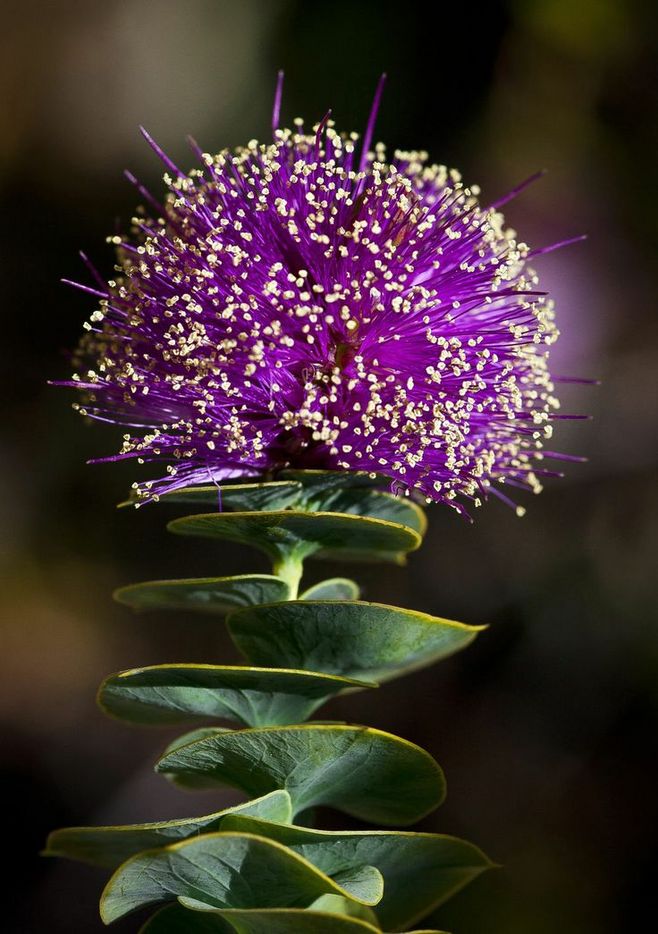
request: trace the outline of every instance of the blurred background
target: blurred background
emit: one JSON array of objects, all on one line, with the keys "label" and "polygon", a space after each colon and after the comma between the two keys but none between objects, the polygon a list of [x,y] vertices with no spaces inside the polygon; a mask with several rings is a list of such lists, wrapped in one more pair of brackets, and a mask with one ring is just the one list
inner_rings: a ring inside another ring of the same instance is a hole
[{"label": "blurred background", "polygon": [[[7,931],[100,932],[96,905],[104,874],[73,864],[57,864],[37,857],[48,830],[65,824],[128,822],[203,813],[237,799],[230,793],[194,798],[173,789],[150,769],[170,734],[132,729],[104,718],[94,705],[95,687],[112,670],[157,662],[237,659],[220,624],[172,615],[133,616],[109,598],[114,586],[142,579],[256,570],[263,565],[246,550],[171,539],[163,531],[167,508],[115,511],[134,477],[134,465],[86,467],[86,458],[116,451],[120,430],[87,425],[70,411],[67,391],[48,388],[45,381],[69,376],[67,349],[73,347],[94,301],[59,284],[59,277],[85,278],[77,252],[82,247],[109,277],[114,259],[103,239],[131,217],[137,195],[121,174],[127,167],[157,191],[161,168],[136,130],[142,122],[179,164],[192,165],[184,138],[189,132],[209,151],[267,136],[276,69],[286,69],[283,117],[316,120],[331,106],[340,129],[362,129],[379,72],[390,74],[376,135],[392,147],[427,148],[433,160],[456,166],[492,201],[539,168],[549,173],[505,209],[511,224],[536,247],[585,231],[590,240],[544,257],[537,263],[543,284],[555,295],[562,335],[554,354],[553,372],[601,379],[601,386],[567,385],[563,411],[591,413],[593,421],[561,423],[556,448],[589,457],[530,503],[524,520],[494,500],[467,526],[446,509],[431,511],[427,544],[405,569],[361,572],[368,597],[491,627],[463,655],[374,692],[332,702],[326,715],[389,728],[430,749],[448,773],[449,799],[423,828],[467,836],[504,865],[435,912],[435,925],[462,934],[609,934],[645,928],[654,891],[658,642],[655,595],[656,518],[658,514],[655,276],[658,87],[652,5],[628,0],[496,0],[477,6],[344,0],[190,0],[4,1],[0,41],[3,359],[7,402],[1,435],[2,545],[0,722],[5,841],[19,873],[3,911]],[[135,931],[136,918],[114,930]]]}]

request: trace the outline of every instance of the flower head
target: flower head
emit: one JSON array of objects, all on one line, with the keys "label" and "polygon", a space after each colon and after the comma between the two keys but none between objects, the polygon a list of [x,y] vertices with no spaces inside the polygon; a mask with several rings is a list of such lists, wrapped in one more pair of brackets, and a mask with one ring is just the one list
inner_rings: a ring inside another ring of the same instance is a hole
[{"label": "flower head", "polygon": [[502,482],[538,490],[543,440],[550,436],[552,412],[558,406],[547,367],[548,348],[557,337],[552,308],[527,263],[530,251],[504,224],[496,206],[481,207],[476,186],[466,187],[457,172],[429,162],[425,152],[396,152],[389,161],[381,144],[369,153],[375,109],[361,148],[355,134],[339,134],[328,116],[308,133],[299,119],[292,130],[275,128],[272,141],[210,155],[197,151],[201,166],[184,175],[164,155],[168,192],[162,207],[136,218],[131,238],[115,238],[120,274],[98,292],[100,299],[81,345],[73,384],[86,392],[82,414],[128,426],[120,456],[167,462],[166,475],[137,486],[148,497],[194,483],[270,473],[285,467],[373,470],[460,510],[468,499],[477,503]]}]

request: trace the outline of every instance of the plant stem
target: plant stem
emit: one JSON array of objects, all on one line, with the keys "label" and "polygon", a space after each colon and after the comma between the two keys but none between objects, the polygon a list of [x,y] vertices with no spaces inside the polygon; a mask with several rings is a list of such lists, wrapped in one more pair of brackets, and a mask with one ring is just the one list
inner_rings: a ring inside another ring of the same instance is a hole
[{"label": "plant stem", "polygon": [[290,599],[293,600],[297,599],[299,586],[303,571],[303,560],[297,556],[293,555],[288,555],[281,558],[273,563],[273,573],[288,584],[290,591]]}]

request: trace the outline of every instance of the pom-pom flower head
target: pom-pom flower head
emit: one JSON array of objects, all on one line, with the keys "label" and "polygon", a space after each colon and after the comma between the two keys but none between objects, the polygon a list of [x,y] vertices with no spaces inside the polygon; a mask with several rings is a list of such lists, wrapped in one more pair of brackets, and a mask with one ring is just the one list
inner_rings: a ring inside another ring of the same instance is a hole
[{"label": "pom-pom flower head", "polygon": [[469,500],[476,504],[504,482],[538,491],[543,446],[557,402],[547,367],[548,348],[557,337],[552,309],[527,262],[532,253],[504,224],[496,205],[481,207],[476,187],[465,187],[458,173],[428,162],[425,152],[396,152],[388,162],[382,145],[369,152],[380,86],[362,145],[355,134],[339,134],[328,116],[309,133],[297,119],[294,130],[278,129],[280,83],[275,106],[273,141],[211,156],[196,150],[201,166],[185,175],[149,140],[166,164],[168,193],[162,207],[139,185],[154,215],[135,218],[132,238],[115,237],[120,275],[96,291],[100,298],[80,348],[73,385],[85,391],[82,414],[127,426],[121,457],[166,461],[166,476],[137,486],[146,498],[196,483],[272,474],[285,467],[372,471],[389,476],[398,486],[462,510]]}]

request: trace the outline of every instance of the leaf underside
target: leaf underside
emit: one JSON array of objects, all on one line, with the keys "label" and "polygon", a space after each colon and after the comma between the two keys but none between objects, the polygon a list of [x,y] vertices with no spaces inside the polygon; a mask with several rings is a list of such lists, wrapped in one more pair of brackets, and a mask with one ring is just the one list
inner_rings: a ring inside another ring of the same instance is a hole
[{"label": "leaf underside", "polygon": [[248,834],[219,832],[207,834],[136,855],[120,866],[107,883],[101,899],[101,917],[107,924],[140,908],[183,897],[217,908],[269,908],[306,907],[322,895],[335,894],[368,904],[376,904],[382,893],[381,875],[373,868],[364,867],[360,874],[354,874],[350,891],[289,849],[271,840]]},{"label": "leaf underside", "polygon": [[106,712],[120,719],[143,724],[165,725],[199,720],[228,719],[247,726],[287,725],[304,721],[328,698],[346,689],[371,687],[369,683],[327,674],[300,670],[187,664],[154,666],[121,672],[106,679],[99,691],[99,704]]},{"label": "leaf underside", "polygon": [[386,824],[409,824],[419,820],[441,803],[445,795],[445,779],[437,763],[424,750],[393,735],[364,727],[307,724],[289,727],[215,732],[179,746],[162,757],[156,767],[183,787],[208,788],[226,785],[239,788],[250,795],[260,796],[278,788],[285,788],[291,796],[294,815],[317,805],[331,806],[361,819]]},{"label": "leaf underside", "polygon": [[248,814],[288,824],[292,818],[292,809],[290,797],[284,790],[277,790],[262,797],[253,799],[237,806],[199,817],[142,824],[98,827],[73,827],[55,831],[49,837],[43,855],[63,857],[114,870],[126,860],[142,851],[178,842],[201,834],[217,832],[226,816],[237,813]]},{"label": "leaf underside", "polygon": [[[157,912],[141,929],[140,934],[381,934],[381,929],[377,924],[369,923],[365,920],[316,909],[273,909],[190,911],[179,905],[167,907]],[[409,932],[409,934],[447,934],[437,930],[424,929]]]}]

